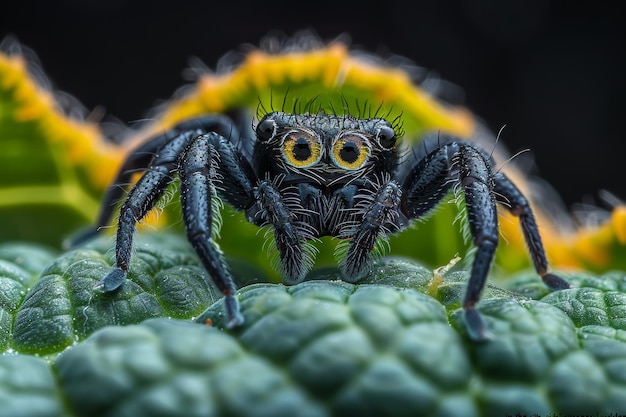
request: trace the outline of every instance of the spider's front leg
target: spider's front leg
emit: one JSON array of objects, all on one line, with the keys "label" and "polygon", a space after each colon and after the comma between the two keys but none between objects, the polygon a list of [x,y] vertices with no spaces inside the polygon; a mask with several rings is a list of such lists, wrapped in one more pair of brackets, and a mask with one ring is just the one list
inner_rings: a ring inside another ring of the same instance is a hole
[{"label": "spider's front leg", "polygon": [[475,308],[484,287],[498,244],[498,216],[496,204],[498,193],[502,203],[506,202],[512,212],[520,217],[523,231],[536,269],[548,286],[555,289],[568,288],[567,282],[555,275],[547,273],[547,261],[539,233],[531,209],[524,197],[503,173],[494,174],[492,167],[493,162],[485,152],[469,144],[458,142],[450,142],[433,151],[416,164],[405,179],[402,209],[409,218],[419,218],[435,207],[453,186],[463,188],[470,235],[476,250],[465,295],[462,304],[469,335],[472,339],[481,340],[488,338],[488,334],[482,319]]},{"label": "spider's front leg", "polygon": [[80,232],[63,243],[66,248],[73,248],[94,237],[99,233],[101,229],[107,227],[112,218],[115,207],[122,197],[133,176],[136,172],[148,169],[154,165],[163,166],[170,174],[176,168],[175,163],[178,154],[192,138],[207,132],[215,132],[225,135],[238,135],[230,118],[222,115],[209,115],[188,120],[180,123],[167,132],[157,136],[142,144],[131,152],[120,168],[114,180],[105,193],[95,226]]},{"label": "spider's front leg", "polygon": [[219,250],[214,240],[219,228],[219,204],[218,189],[230,204],[237,209],[248,208],[252,203],[254,197],[250,178],[252,170],[227,139],[214,133],[210,133],[195,138],[189,145],[181,156],[179,164],[179,175],[181,183],[181,199],[183,218],[187,236],[213,281],[224,296],[227,328],[241,325],[243,321],[235,296],[236,287]]},{"label": "spider's front leg", "polygon": [[226,200],[236,208],[240,209],[250,205],[253,197],[250,177],[252,171],[243,158],[229,141],[219,134],[213,133],[198,135],[196,131],[182,133],[163,145],[156,154],[144,174],[130,191],[120,210],[116,240],[116,268],[101,280],[97,287],[106,292],[112,291],[122,285],[126,278],[131,258],[132,242],[136,222],[140,221],[154,206],[173,179],[173,175],[177,170],[181,183],[181,200],[185,226],[188,238],[217,287],[224,294],[228,327],[243,323],[234,294],[236,287],[213,240],[213,236],[216,232],[219,212],[217,191],[218,187]]},{"label": "spider's front leg", "polygon": [[[180,155],[192,139],[198,135],[194,130],[181,133],[170,141],[160,144],[161,140],[154,140],[147,143],[143,148],[153,147],[157,144],[163,145],[153,153],[151,162],[145,167],[146,171],[129,192],[120,209],[117,228],[115,252],[116,268],[102,279],[95,288],[109,293],[120,287],[125,281],[131,258],[133,239],[136,223],[143,219],[161,197],[173,179],[173,175],[177,168],[177,161]],[[100,216],[107,224],[111,213],[112,202],[107,199],[103,205]],[[117,182],[110,187],[107,196],[114,196],[122,190],[121,183]],[[72,244],[76,244],[98,231],[99,227],[79,236]],[[126,166],[140,159],[142,154],[133,153],[123,165]],[[121,170],[117,180],[127,179],[130,173],[125,170]]]}]

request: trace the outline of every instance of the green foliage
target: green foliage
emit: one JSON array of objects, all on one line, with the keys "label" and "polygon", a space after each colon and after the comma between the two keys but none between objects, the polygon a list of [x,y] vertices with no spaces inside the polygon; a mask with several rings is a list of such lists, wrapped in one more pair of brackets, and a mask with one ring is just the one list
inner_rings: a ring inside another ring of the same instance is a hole
[{"label": "green foliage", "polygon": [[533,272],[512,277],[506,290],[490,284],[478,308],[494,336],[486,343],[473,343],[467,338],[458,302],[464,290],[465,273],[457,267],[442,275],[406,259],[384,258],[365,281],[355,286],[338,280],[335,268],[318,269],[309,281],[291,287],[268,283],[262,274],[232,261],[238,280],[260,282],[244,287],[237,293],[246,322],[241,329],[224,329],[222,303],[186,242],[176,234],[145,234],[139,238],[127,284],[118,292],[106,295],[93,290],[93,286],[112,265],[111,240],[103,237],[87,247],[62,254],[36,246],[0,247],[1,284],[7,289],[1,303],[4,356],[0,356],[0,416],[155,416],[248,416],[293,415],[320,416],[367,415],[447,415],[470,416],[520,414],[624,412],[626,389],[626,295],[624,274],[615,272],[601,276],[574,274],[567,277],[577,288],[548,294]]},{"label": "green foliage", "polygon": [[[76,163],[68,153],[68,148],[54,141],[59,139],[48,129],[42,119],[31,119],[21,120],[17,114],[23,109],[16,96],[25,95],[17,86],[9,87],[3,83],[3,76],[9,77],[0,71],[0,88],[0,105],[0,142],[3,148],[0,157],[0,241],[13,241],[17,240],[38,242],[59,247],[63,238],[69,233],[90,220],[98,210],[98,191],[85,178],[84,167]],[[77,143],[83,138],[78,135],[74,139]]]},{"label": "green foliage", "polygon": [[[1,280],[10,291],[3,291],[5,300],[0,305],[4,325],[0,329],[0,347],[16,351],[43,355],[57,352],[75,343],[103,326],[114,324],[120,325],[137,323],[151,317],[189,318],[200,313],[206,306],[220,297],[186,242],[171,234],[165,244],[157,239],[144,246],[139,238],[128,282],[114,296],[93,291],[93,287],[111,267],[112,257],[109,238],[103,238],[86,247],[68,252],[53,260],[41,270],[37,280],[33,280],[16,265],[4,269],[8,272]],[[167,249],[167,244],[180,249]],[[7,265],[11,266],[10,260],[6,260]],[[28,257],[26,252],[20,256]]]},{"label": "green foliage", "polygon": [[[318,263],[309,281],[289,287],[280,285],[263,249],[264,233],[245,221],[242,214],[226,210],[219,242],[240,288],[238,296],[246,322],[240,329],[224,329],[221,297],[184,237],[172,232],[180,227],[178,205],[173,203],[162,214],[169,229],[138,235],[127,283],[115,293],[103,294],[93,287],[112,268],[114,242],[107,235],[81,248],[61,253],[60,242],[81,227],[94,221],[102,193],[127,150],[105,147],[98,127],[66,118],[55,106],[52,95],[34,85],[18,62],[0,56],[0,220],[0,275],[0,413],[0,417],[79,416],[369,416],[480,416],[626,413],[626,275],[621,271],[598,276],[580,273],[566,276],[575,288],[551,294],[532,271],[512,277],[496,269],[492,275],[501,277],[500,286],[489,285],[478,307],[494,337],[486,343],[473,343],[467,338],[459,302],[464,291],[466,274],[462,262],[447,272],[433,271],[412,260],[384,257],[358,286],[341,282],[332,255],[334,246],[325,238],[319,245]],[[394,256],[417,256],[430,267],[444,264],[467,247],[455,222],[457,206],[445,203],[436,215],[390,240]],[[514,271],[528,266],[528,257],[512,244],[497,264]],[[261,87],[226,96],[240,101],[231,105],[270,99]],[[624,246],[609,239],[609,247],[591,246],[619,263]],[[302,79],[307,94],[319,95],[322,84]],[[368,97],[368,91],[344,90],[340,97]],[[404,128],[421,129],[423,124],[411,118]],[[248,75],[258,76],[257,67],[251,67]]]}]

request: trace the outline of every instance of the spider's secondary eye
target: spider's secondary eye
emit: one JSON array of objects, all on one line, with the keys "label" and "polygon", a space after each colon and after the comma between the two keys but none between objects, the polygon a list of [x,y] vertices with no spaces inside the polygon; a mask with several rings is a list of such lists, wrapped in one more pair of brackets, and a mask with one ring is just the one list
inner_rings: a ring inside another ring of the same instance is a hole
[{"label": "spider's secondary eye", "polygon": [[257,125],[256,129],[256,133],[258,138],[264,140],[268,140],[273,137],[275,133],[276,127],[274,120],[268,118],[263,120]]},{"label": "spider's secondary eye", "polygon": [[312,166],[320,160],[322,152],[321,144],[319,141],[313,134],[303,130],[292,130],[285,135],[282,148],[283,156],[287,163],[295,167],[304,168]]},{"label": "spider's secondary eye", "polygon": [[396,138],[394,130],[389,126],[382,126],[378,131],[377,136],[376,136],[380,144],[384,148],[389,149],[394,146],[396,142]]},{"label": "spider's secondary eye", "polygon": [[350,170],[360,169],[368,159],[370,152],[370,146],[368,141],[362,136],[353,133],[349,133],[338,138],[332,149],[332,159],[338,167]]}]

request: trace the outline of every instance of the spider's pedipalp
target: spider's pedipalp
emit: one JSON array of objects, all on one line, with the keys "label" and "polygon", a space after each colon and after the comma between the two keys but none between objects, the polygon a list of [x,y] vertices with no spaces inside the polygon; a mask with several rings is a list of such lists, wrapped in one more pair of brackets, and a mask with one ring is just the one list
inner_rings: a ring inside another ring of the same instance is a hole
[{"label": "spider's pedipalp", "polygon": [[259,181],[255,191],[258,208],[256,212],[257,219],[256,223],[262,226],[267,225],[272,227],[275,245],[278,253],[278,266],[285,281],[291,283],[301,282],[308,271],[312,268],[315,254],[305,242],[313,237],[310,233],[310,227],[298,221],[294,211],[303,209],[298,201],[293,201],[289,205],[289,200],[285,201],[280,191],[274,184],[267,180]]},{"label": "spider's pedipalp", "polygon": [[366,274],[371,263],[371,257],[376,244],[381,238],[385,240],[388,230],[398,230],[398,213],[402,192],[399,185],[391,179],[388,183],[383,183],[373,196],[367,196],[366,203],[355,215],[363,220],[350,232],[342,231],[342,234],[350,234],[350,242],[340,266],[344,279],[350,282],[356,282]]}]

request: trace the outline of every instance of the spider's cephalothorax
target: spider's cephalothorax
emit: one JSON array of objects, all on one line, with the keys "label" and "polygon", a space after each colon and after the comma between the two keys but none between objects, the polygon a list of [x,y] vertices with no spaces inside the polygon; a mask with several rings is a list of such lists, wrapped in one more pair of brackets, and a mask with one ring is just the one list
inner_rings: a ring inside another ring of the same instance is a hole
[{"label": "spider's cephalothorax", "polygon": [[520,221],[535,268],[548,286],[555,289],[568,288],[567,282],[547,272],[547,261],[534,217],[527,201],[516,187],[503,173],[494,171],[490,156],[475,145],[452,138],[441,138],[433,149],[419,157],[403,158],[399,155],[395,126],[381,118],[362,119],[326,114],[292,114],[271,111],[256,124],[255,139],[240,133],[247,130],[222,115],[208,116],[183,122],[170,131],[147,142],[129,156],[105,198],[98,226],[106,225],[112,216],[112,204],[121,197],[123,187],[138,168],[146,171],[129,192],[120,210],[116,246],[116,268],[101,280],[99,288],[111,292],[124,282],[129,267],[135,224],[149,212],[178,174],[183,217],[188,238],[215,283],[224,295],[228,326],[237,326],[243,322],[234,294],[236,289],[227,267],[213,240],[217,231],[220,199],[245,213],[251,223],[272,228],[279,266],[285,282],[292,283],[302,280],[313,265],[315,252],[308,242],[324,235],[342,238],[339,263],[344,280],[356,282],[368,272],[377,241],[407,227],[410,220],[425,216],[453,189],[463,191],[471,238],[476,249],[463,306],[470,336],[477,339],[485,337],[485,328],[474,307],[484,286],[498,242],[497,202],[503,203]]},{"label": "spider's cephalothorax", "polygon": [[325,115],[296,115],[276,112],[266,115],[258,124],[256,130],[257,140],[252,159],[253,168],[256,174],[254,196],[255,203],[246,209],[248,220],[260,226],[270,225],[273,229],[279,260],[279,267],[285,280],[291,283],[301,281],[313,264],[315,252],[307,242],[322,236],[333,236],[352,240],[340,262],[345,280],[356,281],[367,272],[368,261],[377,239],[403,228],[408,222],[398,209],[402,193],[397,182],[392,180],[398,161],[394,128],[384,119],[357,119],[345,116]]}]

